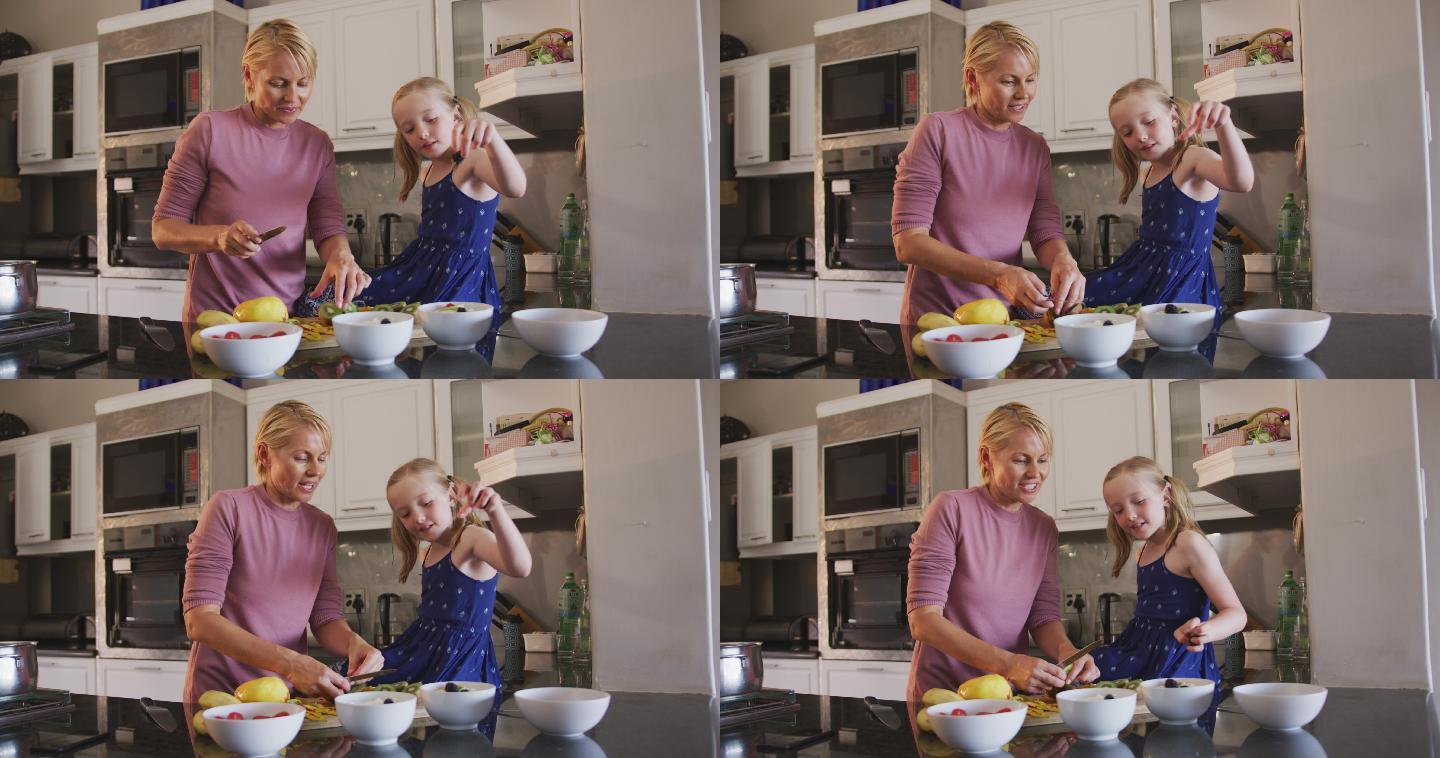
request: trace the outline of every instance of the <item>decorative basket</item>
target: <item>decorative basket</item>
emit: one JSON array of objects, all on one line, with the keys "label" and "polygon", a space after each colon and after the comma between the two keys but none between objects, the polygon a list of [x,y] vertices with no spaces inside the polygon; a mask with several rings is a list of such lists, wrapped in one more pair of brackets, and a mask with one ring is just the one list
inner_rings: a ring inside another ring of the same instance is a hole
[{"label": "decorative basket", "polygon": [[1233,447],[1245,445],[1247,439],[1243,428],[1238,428],[1216,435],[1212,435],[1204,437],[1204,457],[1208,457]]},{"label": "decorative basket", "polygon": [[1206,57],[1204,67],[1204,78],[1210,78],[1226,72],[1233,69],[1245,67],[1249,59],[1249,54],[1246,49],[1239,49],[1217,56]]},{"label": "decorative basket", "polygon": [[573,441],[573,413],[568,409],[556,407],[543,410],[530,416],[526,426],[499,434],[486,437],[483,457],[487,458],[511,449],[537,444],[550,444],[535,442],[537,435],[543,432],[552,436],[551,442]]},{"label": "decorative basket", "polygon": [[486,58],[486,77],[492,77],[513,69],[527,66],[529,61],[529,53],[524,49],[518,49],[499,55]]},{"label": "decorative basket", "polygon": [[552,28],[531,36],[527,46],[498,55],[486,58],[486,78],[498,75],[512,69],[526,67],[541,54],[558,47],[560,53],[553,62],[573,61],[572,31],[562,28]]},{"label": "decorative basket", "polygon": [[1264,444],[1252,441],[1252,437],[1263,429],[1268,433],[1272,442],[1288,440],[1290,436],[1289,412],[1286,408],[1270,407],[1252,414],[1245,425],[1216,435],[1209,435],[1204,438],[1203,457],[1208,457],[1233,447],[1251,444]]},{"label": "decorative basket", "polygon": [[1249,38],[1249,44],[1242,48],[1230,51],[1221,55],[1205,57],[1204,78],[1210,78],[1230,70],[1247,66],[1256,55],[1266,49],[1266,44],[1282,48],[1283,53],[1277,62],[1293,60],[1293,49],[1289,40],[1290,31],[1282,28],[1271,28],[1258,33]]}]

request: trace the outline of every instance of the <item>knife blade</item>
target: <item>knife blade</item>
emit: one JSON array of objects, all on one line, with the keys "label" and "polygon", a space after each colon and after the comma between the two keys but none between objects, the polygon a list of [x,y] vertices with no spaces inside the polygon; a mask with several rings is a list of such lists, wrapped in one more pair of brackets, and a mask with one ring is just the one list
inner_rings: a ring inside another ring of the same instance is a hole
[{"label": "knife blade", "polygon": [[871,715],[891,730],[898,730],[900,726],[899,718],[890,706],[880,704],[876,698],[872,696],[867,696],[863,699],[869,710]]},{"label": "knife blade", "polygon": [[345,677],[347,681],[354,683],[381,676],[385,676],[395,673],[397,669],[392,668],[390,669],[383,669],[367,673],[352,675]]},{"label": "knife blade", "polygon": [[267,241],[277,236],[285,231],[287,227],[282,225],[269,230],[263,233],[260,240],[262,244]]},{"label": "knife blade", "polygon": [[1100,640],[1096,640],[1078,650],[1058,663],[1063,668],[1071,664],[1090,652],[1101,644]]},{"label": "knife blade", "polygon": [[158,727],[168,733],[175,731],[177,725],[172,713],[165,707],[158,704],[149,697],[141,697],[141,703],[151,721]]}]

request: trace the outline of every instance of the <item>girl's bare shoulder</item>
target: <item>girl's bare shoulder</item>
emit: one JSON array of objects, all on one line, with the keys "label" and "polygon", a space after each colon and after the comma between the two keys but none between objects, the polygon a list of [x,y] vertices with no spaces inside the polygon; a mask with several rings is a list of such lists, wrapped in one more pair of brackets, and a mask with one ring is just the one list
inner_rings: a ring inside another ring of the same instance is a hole
[{"label": "girl's bare shoulder", "polygon": [[1193,529],[1185,529],[1180,532],[1172,549],[1178,552],[1180,558],[1191,559],[1209,554],[1215,555],[1214,548],[1203,533]]}]

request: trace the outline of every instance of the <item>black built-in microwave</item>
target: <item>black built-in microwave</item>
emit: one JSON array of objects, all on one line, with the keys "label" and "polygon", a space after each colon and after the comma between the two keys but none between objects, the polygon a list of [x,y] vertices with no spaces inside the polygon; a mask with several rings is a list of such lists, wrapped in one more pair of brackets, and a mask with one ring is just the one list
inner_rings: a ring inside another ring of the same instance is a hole
[{"label": "black built-in microwave", "polygon": [[821,137],[832,137],[912,128],[917,122],[919,114],[918,100],[917,49],[913,48],[820,65],[821,107]]},{"label": "black built-in microwave", "polygon": [[912,429],[867,439],[829,445],[823,451],[823,476],[824,482],[823,515],[826,519],[870,513],[923,507],[920,498],[920,472],[919,429]]},{"label": "black built-in microwave", "polygon": [[189,427],[159,434],[106,443],[101,446],[102,466],[102,514],[106,516],[187,507],[201,506],[199,427]]},{"label": "black built-in microwave", "polygon": [[106,62],[104,66],[104,131],[106,135],[121,134],[186,126],[200,111],[201,92],[200,47],[192,47],[135,58]]}]

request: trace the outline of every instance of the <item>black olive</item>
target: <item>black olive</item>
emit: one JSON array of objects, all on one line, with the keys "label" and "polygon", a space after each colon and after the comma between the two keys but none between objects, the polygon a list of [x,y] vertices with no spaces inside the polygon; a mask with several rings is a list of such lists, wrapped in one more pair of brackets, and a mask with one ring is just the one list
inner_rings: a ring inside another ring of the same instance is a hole
[{"label": "black olive", "polygon": [[444,688],[445,692],[457,692],[462,691],[463,688],[453,682],[447,682]]},{"label": "black olive", "polygon": [[1114,322],[1111,320],[1105,320],[1103,323],[1104,326],[1113,326]]},{"label": "black olive", "polygon": [[1183,686],[1173,678],[1167,678],[1164,683],[1164,688],[1177,688]]},{"label": "black olive", "polygon": [[468,310],[464,307],[462,306],[457,308],[457,312],[465,312]]},{"label": "black olive", "polygon": [[1112,700],[1116,697],[1112,694],[1106,694],[1103,699],[1108,700]]},{"label": "black olive", "polygon": [[395,701],[391,698],[387,698],[383,701],[384,703],[385,704],[393,704]]},{"label": "black olive", "polygon": [[1164,312],[1167,314],[1175,314],[1183,312],[1179,307],[1172,303],[1165,305]]},{"label": "black olive", "polygon": [[385,318],[380,321],[381,324],[388,324],[392,323],[390,319],[386,318]]}]

